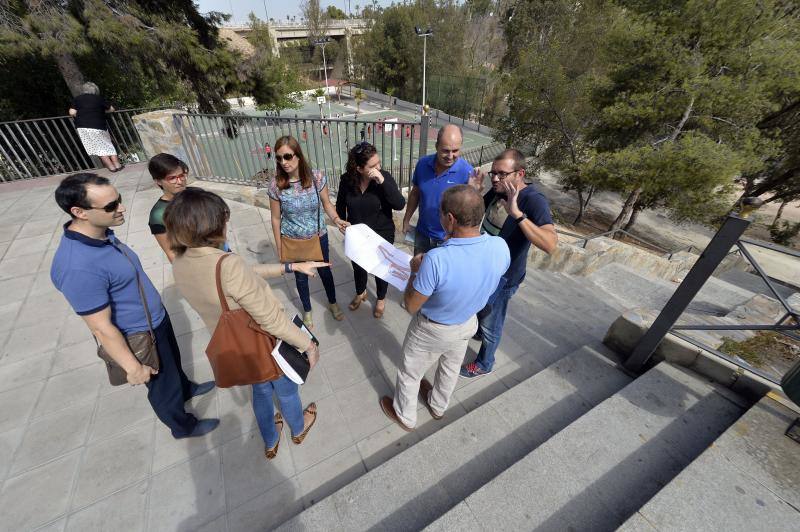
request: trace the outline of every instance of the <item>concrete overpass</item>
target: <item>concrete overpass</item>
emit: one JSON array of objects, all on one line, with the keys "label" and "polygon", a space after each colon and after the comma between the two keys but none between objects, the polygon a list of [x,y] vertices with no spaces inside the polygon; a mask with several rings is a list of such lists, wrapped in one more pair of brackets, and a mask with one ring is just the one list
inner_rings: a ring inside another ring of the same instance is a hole
[{"label": "concrete overpass", "polygon": [[[280,53],[280,47],[295,41],[300,41],[308,39],[310,35],[308,24],[304,22],[275,21],[268,23],[268,28],[274,44],[273,49]],[[325,30],[325,35],[338,41],[343,40],[349,40],[350,36],[364,34],[367,28],[367,21],[363,19],[346,19],[342,20],[330,20]],[[221,28],[221,33],[224,37],[233,42],[235,46],[243,51],[246,46],[238,46],[240,40],[233,37],[232,33],[246,42],[245,38],[251,31],[250,25],[226,25]]]},{"label": "concrete overpass", "polygon": [[[275,54],[279,55],[282,47],[292,43],[304,41],[309,38],[310,32],[308,24],[304,22],[278,21],[268,22],[268,28],[273,44],[272,48]],[[349,70],[352,70],[352,53],[351,36],[364,34],[367,29],[367,21],[363,19],[330,20],[325,29],[325,35],[339,42],[344,41],[346,56],[348,60]],[[233,24],[220,27],[220,36],[228,42],[230,46],[240,51],[247,56],[253,55],[254,50],[251,44],[247,41],[246,36],[252,31],[249,25],[239,24]],[[328,64],[329,71],[334,68],[334,64]],[[352,76],[353,72],[348,70],[347,75]]]}]

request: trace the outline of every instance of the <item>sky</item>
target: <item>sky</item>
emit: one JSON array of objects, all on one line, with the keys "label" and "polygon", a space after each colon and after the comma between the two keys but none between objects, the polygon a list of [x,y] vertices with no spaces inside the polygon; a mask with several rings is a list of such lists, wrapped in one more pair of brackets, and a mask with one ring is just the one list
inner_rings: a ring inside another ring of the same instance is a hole
[{"label": "sky", "polygon": [[[249,13],[253,12],[260,18],[265,19],[265,5],[269,18],[284,19],[287,15],[300,17],[300,0],[195,0],[199,7],[199,12],[217,11],[234,14],[232,21],[242,22],[246,21]],[[348,0],[321,0],[320,3],[323,9],[332,4],[347,13]],[[355,11],[356,5],[365,6],[372,0],[349,0],[350,10]],[[377,0],[380,5],[389,5],[392,0]]]}]

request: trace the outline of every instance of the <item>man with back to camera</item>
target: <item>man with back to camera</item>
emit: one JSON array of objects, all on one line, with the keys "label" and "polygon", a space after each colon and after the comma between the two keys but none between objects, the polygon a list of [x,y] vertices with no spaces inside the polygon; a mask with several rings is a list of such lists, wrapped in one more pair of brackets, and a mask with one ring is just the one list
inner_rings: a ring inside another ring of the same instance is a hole
[{"label": "man with back to camera", "polygon": [[[404,294],[404,301],[407,311],[414,316],[409,325],[403,345],[403,362],[397,376],[394,399],[387,396],[381,397],[380,406],[386,415],[407,431],[413,430],[417,421],[417,394],[421,395],[433,419],[441,419],[448,405],[458,379],[458,374],[468,342],[477,328],[476,312],[484,306],[511,262],[508,247],[503,239],[479,232],[484,213],[483,199],[475,189],[467,185],[456,185],[443,192],[439,217],[447,238],[441,245],[425,254],[415,255],[411,262],[411,275]],[[433,385],[423,378],[426,370],[438,360],[438,366]]]},{"label": "man with back to camera", "polygon": [[463,139],[463,132],[457,125],[448,124],[441,128],[437,134],[436,153],[420,158],[416,166],[412,178],[412,187],[409,193],[403,221],[403,231],[405,235],[411,231],[410,220],[419,205],[419,215],[414,240],[414,255],[425,253],[441,244],[446,236],[439,219],[439,207],[443,192],[454,185],[467,184],[474,171],[472,166],[460,156]]},{"label": "man with back to camera", "polygon": [[[524,180],[526,169],[525,157],[517,149],[507,149],[496,157],[489,173],[493,187],[484,197],[486,212],[482,225],[482,232],[498,236],[504,239],[510,251],[511,261],[509,268],[502,277],[496,290],[489,299],[486,308],[479,316],[479,332],[482,343],[476,360],[462,367],[460,373],[461,377],[472,378],[491,373],[494,364],[496,351],[500,343],[509,301],[525,277],[528,251],[532,244],[548,254],[553,252],[557,245],[557,235],[547,200],[532,184],[528,185]],[[474,181],[470,184],[479,190],[479,184]]]},{"label": "man with back to camera", "polygon": [[[157,291],[145,273],[137,255],[117,239],[111,228],[123,224],[125,211],[120,194],[107,178],[91,173],[78,173],[65,178],[55,192],[56,202],[72,219],[64,225],[64,234],[54,257],[51,269],[51,279],[56,288],[63,294],[77,314],[82,317],[97,341],[126,373],[130,385],[145,384],[148,389],[148,400],[159,419],[168,426],[176,439],[203,435],[214,429],[219,423],[218,419],[197,420],[195,416],[185,411],[184,402],[213,389],[214,381],[198,384],[189,381],[182,369],[179,350],[169,317]],[[158,371],[139,362],[126,342],[125,335],[148,331],[149,327],[139,283],[142,288],[151,319],[160,366]]]}]

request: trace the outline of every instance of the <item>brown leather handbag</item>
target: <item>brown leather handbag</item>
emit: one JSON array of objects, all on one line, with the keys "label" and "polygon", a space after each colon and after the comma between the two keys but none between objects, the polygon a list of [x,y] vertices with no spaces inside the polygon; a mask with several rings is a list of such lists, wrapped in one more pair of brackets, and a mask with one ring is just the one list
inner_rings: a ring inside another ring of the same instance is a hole
[{"label": "brown leather handbag", "polygon": [[[151,316],[137,266],[124,250],[116,246],[112,246],[130,261],[134,268],[141,301],[143,306],[148,326],[148,331],[130,334],[125,336],[126,343],[137,360],[143,365],[149,366],[158,372],[160,365]],[[127,383],[127,373],[110,355],[103,346],[97,343],[97,356],[102,359],[106,366],[110,384],[114,386],[119,386]]]},{"label": "brown leather handbag", "polygon": [[212,369],[217,387],[221,388],[258,383],[278,379],[282,374],[271,354],[276,344],[276,338],[263,330],[243,308],[230,310],[221,286],[221,267],[223,260],[230,255],[226,254],[221,256],[216,265],[216,285],[222,313],[207,348],[206,353]]},{"label": "brown leather handbag", "polygon": [[315,189],[318,202],[316,215],[317,225],[317,231],[310,239],[297,239],[288,237],[284,235],[280,235],[281,245],[280,261],[284,263],[311,261],[323,261],[323,255],[319,235],[321,228],[319,220],[320,214],[321,197],[314,178],[312,176],[312,183]]}]

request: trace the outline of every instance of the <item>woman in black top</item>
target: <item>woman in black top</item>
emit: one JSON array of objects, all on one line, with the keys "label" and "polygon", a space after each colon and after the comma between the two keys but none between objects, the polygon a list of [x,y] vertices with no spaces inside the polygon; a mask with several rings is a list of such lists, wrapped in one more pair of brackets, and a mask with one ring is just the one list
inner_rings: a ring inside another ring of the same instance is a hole
[{"label": "woman in black top", "polygon": [[[339,217],[351,224],[364,223],[389,242],[394,243],[395,228],[391,211],[404,209],[405,200],[391,174],[381,169],[381,161],[374,146],[366,142],[361,142],[349,151],[346,173],[341,177],[336,204],[336,210]],[[365,270],[353,262],[356,295],[349,306],[350,310],[355,310],[367,299],[366,290],[368,275]],[[388,286],[388,282],[376,277],[377,299],[373,312],[374,318],[382,318],[385,308],[385,298]]]},{"label": "woman in black top", "polygon": [[105,114],[115,109],[99,94],[99,90],[96,84],[88,82],[83,84],[82,89],[83,93],[73,99],[68,114],[74,118],[74,124],[87,154],[98,156],[106,168],[113,172],[121,170],[124,165],[120,165],[115,148],[108,131]]}]

